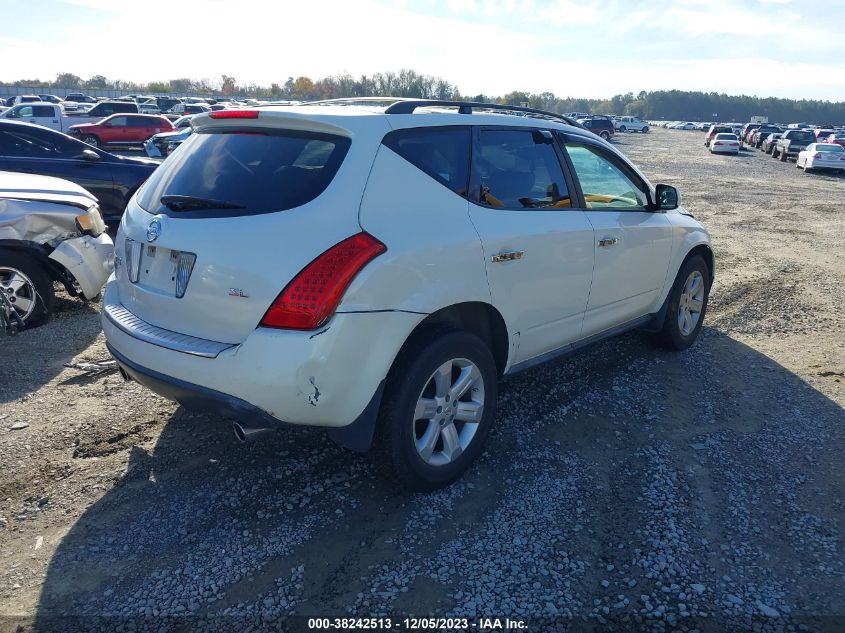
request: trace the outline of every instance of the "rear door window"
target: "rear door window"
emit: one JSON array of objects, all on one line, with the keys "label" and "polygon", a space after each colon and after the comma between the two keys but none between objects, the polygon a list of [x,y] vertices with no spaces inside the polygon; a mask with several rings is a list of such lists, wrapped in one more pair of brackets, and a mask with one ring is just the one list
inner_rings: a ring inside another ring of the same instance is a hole
[{"label": "rear door window", "polygon": [[527,129],[481,129],[479,133],[477,149],[473,156],[473,178],[476,183],[476,203],[495,209],[544,209],[567,208],[572,206],[569,191],[555,146],[547,141],[542,131]]},{"label": "rear door window", "polygon": [[287,130],[260,131],[250,130],[195,133],[181,145],[180,150],[161,165],[144,184],[137,197],[138,204],[147,211],[179,217],[211,217],[253,215],[286,210],[306,204],[321,194],[333,179],[350,146],[350,139],[340,136]]},{"label": "rear door window", "polygon": [[33,129],[36,127],[15,126],[15,128],[0,132],[0,155],[28,158],[68,158],[79,154],[81,150],[76,141],[65,136],[45,129]]},{"label": "rear door window", "polygon": [[471,136],[469,127],[445,127],[401,129],[387,134],[382,143],[419,169],[456,193],[463,196],[467,195]]},{"label": "rear door window", "polygon": [[54,116],[54,108],[51,106],[33,106],[34,116],[37,117],[49,118]]}]

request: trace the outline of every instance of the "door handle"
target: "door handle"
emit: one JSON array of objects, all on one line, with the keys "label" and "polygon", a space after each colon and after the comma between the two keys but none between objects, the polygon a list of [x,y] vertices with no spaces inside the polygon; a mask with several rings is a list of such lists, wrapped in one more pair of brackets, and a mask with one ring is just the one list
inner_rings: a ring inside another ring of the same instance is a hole
[{"label": "door handle", "polygon": [[607,237],[599,240],[597,244],[600,247],[606,248],[617,244],[619,240],[613,237]]},{"label": "door handle", "polygon": [[524,255],[524,251],[510,251],[496,254],[491,257],[491,261],[494,263],[513,261],[522,259]]}]

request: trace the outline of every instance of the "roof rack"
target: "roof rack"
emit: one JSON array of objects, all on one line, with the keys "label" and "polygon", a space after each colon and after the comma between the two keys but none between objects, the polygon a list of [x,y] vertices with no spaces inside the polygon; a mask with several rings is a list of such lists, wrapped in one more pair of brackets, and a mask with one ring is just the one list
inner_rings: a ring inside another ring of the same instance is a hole
[{"label": "roof rack", "polygon": [[562,121],[569,125],[580,127],[574,120],[565,115],[528,107],[500,104],[460,101],[406,99],[397,101],[386,108],[385,114],[412,114],[416,108],[425,107],[456,107],[460,114],[472,114],[474,109],[522,113],[529,116],[548,118]]},{"label": "roof rack", "polygon": [[558,120],[575,127],[583,127],[568,116],[561,114],[528,107],[510,105],[478,102],[434,100],[394,97],[350,97],[315,101],[299,104],[303,105],[382,105],[387,106],[384,114],[412,114],[415,109],[422,107],[438,107],[457,108],[460,114],[472,114],[474,109],[504,112],[517,112],[526,116]]}]

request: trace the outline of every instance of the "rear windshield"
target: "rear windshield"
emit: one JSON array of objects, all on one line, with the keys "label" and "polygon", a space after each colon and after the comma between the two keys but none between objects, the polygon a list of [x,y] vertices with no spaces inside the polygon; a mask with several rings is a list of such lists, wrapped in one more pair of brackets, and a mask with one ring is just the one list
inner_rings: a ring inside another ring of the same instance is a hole
[{"label": "rear windshield", "polygon": [[816,151],[837,152],[845,152],[845,148],[837,144],[816,144]]},{"label": "rear windshield", "polygon": [[789,140],[798,141],[807,141],[811,142],[815,141],[815,135],[811,132],[803,132],[793,132],[788,135]]},{"label": "rear windshield", "polygon": [[[270,131],[222,131],[195,133],[154,172],[138,193],[137,203],[147,211],[180,217],[207,217],[253,215],[285,210],[300,206],[319,196],[333,179],[349,148],[350,140],[342,136],[274,130]],[[177,197],[183,204],[172,204],[173,196]],[[214,201],[203,207],[202,200]]]},{"label": "rear windshield", "polygon": [[739,140],[737,136],[731,133],[732,134],[724,133],[720,133],[715,136],[716,140],[735,140],[733,141]]}]

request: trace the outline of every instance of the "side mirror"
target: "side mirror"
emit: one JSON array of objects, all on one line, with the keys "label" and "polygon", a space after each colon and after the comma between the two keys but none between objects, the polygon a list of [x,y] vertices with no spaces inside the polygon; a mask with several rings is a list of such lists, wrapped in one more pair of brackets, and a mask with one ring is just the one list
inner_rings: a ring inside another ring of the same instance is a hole
[{"label": "side mirror", "polygon": [[674,187],[663,184],[658,184],[656,190],[657,208],[660,210],[672,210],[678,208],[680,201],[680,192]]},{"label": "side mirror", "polygon": [[94,150],[84,149],[76,158],[81,159],[87,162],[98,162],[100,159],[100,155],[93,151]]}]

